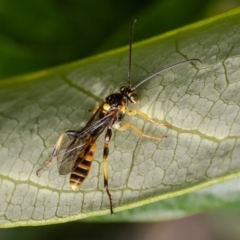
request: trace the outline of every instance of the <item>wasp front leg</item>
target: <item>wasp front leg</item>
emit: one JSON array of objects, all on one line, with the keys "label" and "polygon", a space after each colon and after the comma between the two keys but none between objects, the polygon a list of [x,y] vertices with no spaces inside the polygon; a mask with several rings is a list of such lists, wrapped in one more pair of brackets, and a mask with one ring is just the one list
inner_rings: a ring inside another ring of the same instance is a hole
[{"label": "wasp front leg", "polygon": [[105,188],[108,195],[109,200],[110,204],[110,210],[111,214],[114,214],[112,200],[112,196],[109,191],[108,186],[108,170],[107,159],[109,152],[109,143],[111,139],[112,134],[112,130],[109,128],[108,128],[106,133],[105,138],[103,154],[103,164],[104,182],[104,188]]},{"label": "wasp front leg", "polygon": [[135,109],[131,111],[127,111],[127,114],[130,116],[134,116],[138,114],[142,116],[144,119],[157,125],[162,126],[169,127],[169,125],[161,123],[159,123],[150,118],[147,114],[137,109]]},{"label": "wasp front leg", "polygon": [[145,134],[144,132],[139,129],[134,125],[130,123],[125,123],[123,126],[117,125],[114,126],[117,130],[124,131],[128,129],[129,128],[131,128],[139,134],[140,136],[156,140],[161,140],[162,138],[166,138],[166,136],[162,137],[157,137]]},{"label": "wasp front leg", "polygon": [[40,176],[42,170],[46,168],[46,167],[52,163],[53,159],[57,157],[59,153],[59,149],[60,151],[62,141],[65,136],[69,136],[73,137],[78,136],[76,135],[80,132],[76,131],[69,130],[64,132],[59,136],[59,137],[56,143],[52,152],[51,156],[41,168],[36,171],[37,176]]}]

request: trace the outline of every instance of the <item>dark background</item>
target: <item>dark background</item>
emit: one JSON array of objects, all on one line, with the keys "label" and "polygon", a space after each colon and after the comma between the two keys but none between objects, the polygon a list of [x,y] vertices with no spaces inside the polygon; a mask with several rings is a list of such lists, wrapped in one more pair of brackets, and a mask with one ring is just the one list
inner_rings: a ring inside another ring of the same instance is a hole
[{"label": "dark background", "polygon": [[203,0],[199,1],[187,0],[140,0],[136,1],[122,0],[104,0],[100,1],[94,0],[22,0],[0,0],[0,79],[9,77],[55,66],[84,58],[90,56],[128,44],[128,35],[130,22],[133,18],[137,18],[138,22],[135,27],[134,38],[134,42],[142,40],[182,26],[217,14],[240,5],[240,0]]},{"label": "dark background", "polygon": [[[82,1],[78,0],[0,0],[0,79],[9,78],[13,76],[48,68],[80,59],[123,46],[128,44],[128,36],[130,21],[134,18],[138,19],[134,34],[134,42],[145,39],[182,26],[220,13],[240,5],[240,0],[203,0],[199,1],[187,0],[142,0],[134,1],[124,0],[120,1],[106,0],[99,1],[95,0]],[[55,225],[35,227],[22,227],[0,230],[0,238],[5,240],[12,239],[82,239],[156,239],[171,240],[184,239],[204,240],[239,239],[240,234],[239,227],[240,218],[236,214],[229,212],[215,212],[192,216],[182,219],[157,223],[105,223],[75,222]]]}]

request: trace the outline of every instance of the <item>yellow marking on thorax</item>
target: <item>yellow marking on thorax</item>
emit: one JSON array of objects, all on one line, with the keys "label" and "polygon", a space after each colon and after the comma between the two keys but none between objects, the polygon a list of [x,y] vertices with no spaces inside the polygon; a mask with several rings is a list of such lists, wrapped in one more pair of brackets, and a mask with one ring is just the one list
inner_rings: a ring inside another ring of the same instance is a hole
[{"label": "yellow marking on thorax", "polygon": [[122,102],[122,105],[121,110],[124,115],[127,111],[128,107],[126,103],[124,102]]},{"label": "yellow marking on thorax", "polygon": [[105,114],[109,111],[110,107],[111,106],[107,103],[104,103],[103,106],[103,113]]}]

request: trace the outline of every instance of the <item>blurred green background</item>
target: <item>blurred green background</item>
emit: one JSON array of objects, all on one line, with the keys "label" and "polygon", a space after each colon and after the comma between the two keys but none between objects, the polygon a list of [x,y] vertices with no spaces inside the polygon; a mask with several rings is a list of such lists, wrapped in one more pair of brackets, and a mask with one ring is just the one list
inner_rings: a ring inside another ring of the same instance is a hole
[{"label": "blurred green background", "polygon": [[[106,0],[101,1],[93,0],[84,1],[78,0],[65,1],[61,0],[0,0],[0,79],[8,78],[22,74],[48,68],[80,59],[129,44],[128,43],[129,24],[132,18],[138,18],[134,34],[134,42],[145,39],[199,20],[209,17],[236,7],[240,5],[240,0],[145,0],[134,1],[124,0],[120,1]],[[240,238],[239,224],[240,218],[236,212],[221,212],[207,213],[176,220],[158,223],[104,223],[76,222],[64,224],[38,227],[26,227],[0,230],[0,238],[5,240],[12,239],[104,239],[108,238],[115,239],[167,239],[173,240],[182,239],[207,240],[228,239],[232,240]]]},{"label": "blurred green background", "polygon": [[134,1],[124,0],[120,1],[106,0],[101,1],[93,0],[84,1],[82,0],[70,0],[66,1],[60,0],[0,0],[0,79],[48,68],[80,59],[122,46],[127,45],[128,41],[129,24],[132,18],[137,18],[138,22],[135,27],[134,42],[139,41],[208,17],[235,7],[240,4],[240,0],[203,0],[199,1],[185,0],[144,0]]}]

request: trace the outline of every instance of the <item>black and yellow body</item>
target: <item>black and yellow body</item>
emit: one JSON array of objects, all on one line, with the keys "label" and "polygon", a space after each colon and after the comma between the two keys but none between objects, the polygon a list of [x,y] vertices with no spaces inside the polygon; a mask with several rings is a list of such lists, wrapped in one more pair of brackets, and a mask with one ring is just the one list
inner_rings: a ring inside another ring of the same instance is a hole
[{"label": "black and yellow body", "polygon": [[[59,175],[71,174],[70,179],[70,187],[74,190],[78,190],[90,171],[96,147],[96,141],[101,134],[106,130],[103,149],[103,162],[104,184],[110,203],[110,211],[113,215],[113,208],[112,197],[108,188],[108,173],[107,160],[109,152],[109,145],[112,135],[112,127],[121,131],[131,128],[141,136],[156,140],[161,140],[161,137],[150,136],[144,133],[131,123],[126,123],[121,127],[121,123],[126,115],[133,116],[137,114],[141,115],[146,120],[158,125],[164,125],[154,121],[146,114],[138,110],[128,111],[128,103],[138,103],[139,98],[135,91],[137,87],[163,72],[172,68],[191,62],[202,62],[198,59],[189,59],[172,65],[154,73],[143,80],[134,87],[131,87],[130,75],[131,71],[131,61],[132,35],[133,27],[135,20],[131,24],[130,38],[128,80],[128,86],[121,87],[119,93],[112,93],[107,96],[102,104],[94,109],[93,115],[84,128],[80,130],[69,130],[62,133],[59,137],[56,143],[50,158],[48,160],[36,173],[39,177],[41,171],[47,166],[57,157]],[[62,141],[66,139],[67,137],[68,141]]]},{"label": "black and yellow body", "polygon": [[[87,177],[91,167],[94,158],[94,154],[96,147],[96,141],[99,135],[107,128],[104,143],[103,154],[104,186],[107,192],[110,202],[110,208],[111,214],[113,214],[112,197],[109,191],[108,186],[108,180],[107,159],[109,152],[109,143],[111,139],[112,133],[112,128],[116,128],[119,129],[121,121],[123,120],[128,108],[128,101],[135,102],[135,99],[132,98],[133,91],[130,91],[130,88],[126,87],[121,88],[122,92],[118,93],[113,93],[106,97],[105,101],[100,107],[96,108],[93,116],[83,129],[79,131],[66,131],[63,136],[66,135],[70,136],[74,138],[73,142],[71,142],[67,148],[66,153],[61,161],[59,169],[59,173],[67,174],[66,169],[70,170],[69,165],[69,159],[73,157],[72,149],[76,148],[77,146],[81,145],[83,146],[79,148],[74,157],[76,160],[71,162],[73,164],[70,177],[70,185],[73,190],[78,190],[83,182]],[[59,144],[53,152],[57,153],[56,157],[61,147]],[[69,153],[72,155],[69,158]],[[134,96],[138,96],[135,93]]]}]

